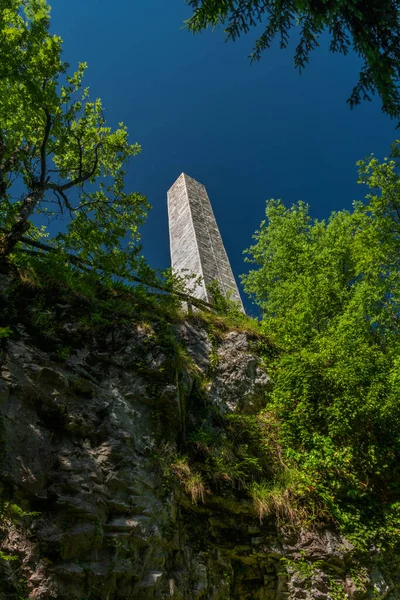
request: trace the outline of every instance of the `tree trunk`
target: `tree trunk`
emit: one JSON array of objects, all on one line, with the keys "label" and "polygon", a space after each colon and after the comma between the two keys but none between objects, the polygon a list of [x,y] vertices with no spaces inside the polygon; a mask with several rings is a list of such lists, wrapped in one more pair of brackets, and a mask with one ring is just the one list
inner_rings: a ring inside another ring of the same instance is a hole
[{"label": "tree trunk", "polygon": [[23,201],[21,208],[17,216],[14,224],[8,233],[6,234],[0,249],[0,257],[5,258],[13,251],[16,245],[30,227],[30,224],[28,220],[42,196],[43,192],[42,190],[33,190],[31,194]]}]

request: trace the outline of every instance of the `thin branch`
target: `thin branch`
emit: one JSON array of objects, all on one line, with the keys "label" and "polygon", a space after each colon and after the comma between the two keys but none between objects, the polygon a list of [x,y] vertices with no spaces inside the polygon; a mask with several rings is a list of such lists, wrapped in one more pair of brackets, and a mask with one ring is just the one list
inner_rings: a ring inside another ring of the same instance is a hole
[{"label": "thin branch", "polygon": [[[161,284],[148,283],[139,277],[132,275],[119,275],[117,276],[122,277],[128,281],[139,283],[148,287],[160,290],[176,296],[200,308],[214,309],[213,305],[205,301],[182,292],[176,291],[171,291],[168,287]],[[19,241],[26,244],[47,252],[56,253],[60,251],[59,249],[53,247],[31,239],[24,236]],[[65,252],[65,254],[69,260],[81,268],[89,271],[88,267],[95,270],[105,270],[79,258],[72,254]],[[25,252],[32,254],[32,251],[21,249]],[[40,253],[33,253],[37,256],[40,256]],[[1,227],[0,231],[4,231]]]},{"label": "thin branch", "polygon": [[67,209],[71,212],[73,212],[77,210],[77,208],[71,205],[67,196],[62,190],[63,189],[53,189],[53,191],[61,196],[64,202]]},{"label": "thin branch", "polygon": [[81,177],[82,175],[83,161],[83,157],[81,141],[79,137],[77,136],[71,131],[71,133],[75,140],[77,141],[79,153],[79,160],[78,177]]},{"label": "thin branch", "polygon": [[52,124],[51,116],[47,108],[43,106],[43,109],[46,115],[46,123],[44,135],[40,150],[41,169],[40,180],[40,186],[43,186],[45,184],[46,176],[46,147],[50,132]]},{"label": "thin branch", "polygon": [[58,203],[61,215],[63,216],[63,206],[60,198],[56,190],[53,190],[53,192],[56,198],[57,202]]},{"label": "thin branch", "polygon": [[85,174],[65,184],[60,185],[48,182],[45,186],[49,189],[54,189],[58,191],[58,192],[65,191],[88,180],[95,174],[98,164],[98,150],[102,143],[98,143],[95,148],[95,158],[93,166],[91,170]]},{"label": "thin branch", "polygon": [[[74,255],[66,253],[69,260],[75,265],[86,272],[90,273],[92,269],[90,269],[83,264],[83,262],[76,258]],[[38,257],[42,257],[44,253],[31,250],[22,247],[21,251],[31,256]],[[33,246],[39,247],[41,247],[36,244],[33,244],[30,240],[29,244]],[[24,243],[28,243],[25,239],[25,241],[21,239]],[[45,249],[47,251],[49,250],[45,248],[41,248],[41,249]],[[56,252],[56,249],[54,249],[54,252]]]}]

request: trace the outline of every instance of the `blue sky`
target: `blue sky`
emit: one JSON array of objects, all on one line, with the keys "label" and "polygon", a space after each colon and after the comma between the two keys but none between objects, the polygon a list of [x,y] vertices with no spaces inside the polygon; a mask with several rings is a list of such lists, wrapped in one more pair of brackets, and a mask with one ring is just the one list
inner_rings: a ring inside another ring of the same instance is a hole
[{"label": "blue sky", "polygon": [[127,179],[128,189],[145,194],[153,207],[143,231],[144,252],[151,266],[164,269],[170,265],[168,234],[166,192],[182,171],[202,182],[208,191],[235,275],[245,272],[249,268],[243,261],[243,249],[251,244],[252,235],[263,218],[266,198],[282,198],[288,206],[300,199],[309,203],[313,217],[324,218],[332,211],[351,207],[352,200],[363,198],[363,190],[357,183],[356,161],[373,152],[379,157],[387,155],[391,143],[397,136],[394,122],[380,112],[379,99],[351,111],[346,103],[361,66],[356,56],[330,55],[325,39],[301,76],[293,69],[292,48],[282,52],[276,47],[265,54],[261,62],[251,65],[248,58],[256,32],[234,43],[225,43],[222,31],[194,36],[181,26],[190,13],[183,0],[148,0],[144,2],[97,0],[54,0],[52,8],[52,30],[64,39],[64,58],[74,67],[79,61],[88,63],[86,82],[93,96],[102,98],[110,124],[116,126],[121,120],[128,126],[131,141],[142,144],[142,154],[131,162]]}]

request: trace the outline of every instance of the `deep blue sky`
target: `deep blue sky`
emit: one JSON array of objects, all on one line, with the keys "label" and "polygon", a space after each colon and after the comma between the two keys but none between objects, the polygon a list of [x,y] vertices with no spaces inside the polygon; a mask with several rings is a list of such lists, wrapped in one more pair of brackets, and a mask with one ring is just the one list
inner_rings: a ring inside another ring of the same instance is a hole
[{"label": "deep blue sky", "polygon": [[363,189],[357,185],[356,161],[373,152],[380,158],[388,153],[390,144],[396,137],[395,123],[380,113],[379,99],[351,111],[345,102],[357,78],[360,64],[356,56],[330,55],[325,44],[312,55],[310,63],[301,76],[294,70],[291,50],[280,51],[277,47],[265,54],[261,62],[251,65],[247,57],[255,35],[246,36],[234,44],[224,42],[223,31],[194,36],[181,26],[190,13],[183,0],[117,0],[52,0],[52,30],[64,39],[64,58],[73,66],[85,60],[90,66],[85,76],[93,97],[102,97],[109,123],[115,126],[122,120],[128,127],[131,141],[141,143],[143,150],[140,157],[132,159],[127,180],[128,189],[145,193],[153,207],[143,233],[144,252],[152,267],[164,268],[170,265],[167,217],[166,192],[182,171],[202,182],[208,191],[234,272],[237,276],[247,270],[242,251],[251,244],[251,238],[264,216],[265,200],[272,197],[281,198],[289,205],[300,199],[310,203],[312,216],[326,218],[331,211],[351,207],[352,200],[363,198]]}]

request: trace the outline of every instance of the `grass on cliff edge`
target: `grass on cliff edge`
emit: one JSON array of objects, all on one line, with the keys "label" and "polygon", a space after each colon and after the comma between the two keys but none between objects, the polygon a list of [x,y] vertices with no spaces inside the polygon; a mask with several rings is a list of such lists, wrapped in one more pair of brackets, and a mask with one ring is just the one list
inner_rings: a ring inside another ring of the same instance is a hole
[{"label": "grass on cliff edge", "polygon": [[[148,278],[149,285],[128,283],[119,278],[98,272],[80,269],[70,262],[65,256],[54,254],[31,256],[21,252],[15,251],[10,262],[11,270],[15,279],[26,291],[31,290],[37,298],[41,293],[49,298],[53,293],[55,297],[64,296],[76,302],[81,301],[85,306],[85,318],[83,322],[89,327],[115,324],[115,319],[137,320],[142,316],[144,321],[159,318],[174,322],[189,318],[198,319],[207,324],[214,325],[217,331],[238,330],[265,338],[258,321],[244,314],[235,303],[224,298],[216,285],[210,286],[213,299],[214,310],[194,308],[188,311],[179,294],[188,293],[186,286],[191,284],[188,277],[174,277],[168,271],[166,283],[165,274],[158,275],[147,267],[144,279]],[[158,286],[168,288],[169,292],[157,291]]]},{"label": "grass on cliff edge", "polygon": [[[397,407],[373,414],[368,405],[363,408],[362,395],[357,409],[358,425],[344,435],[340,426],[347,411],[334,410],[333,388],[323,377],[330,364],[310,362],[302,352],[287,350],[272,343],[259,323],[228,309],[226,313],[197,312],[191,318],[203,321],[207,327],[213,344],[210,379],[218,365],[218,346],[222,333],[233,329],[251,332],[255,341],[255,350],[266,365],[275,385],[266,394],[264,407],[254,414],[218,414],[209,407],[188,425],[187,437],[176,453],[168,454],[167,476],[173,476],[194,506],[203,503],[256,515],[262,521],[271,516],[283,527],[313,527],[333,524],[361,550],[366,551],[373,545],[383,549],[398,548],[400,536],[399,467],[399,444]],[[62,359],[71,350],[65,337],[59,336],[65,307],[79,324],[81,332],[91,335],[126,324],[149,324],[157,336],[157,323],[169,326],[187,317],[180,300],[172,295],[156,295],[148,292],[144,286],[129,286],[78,270],[51,257],[45,261],[34,258],[19,257],[14,282],[14,294],[6,310],[2,312],[0,326],[9,336],[17,322],[29,320],[32,328]],[[201,396],[208,384],[200,381],[197,390]],[[185,356],[179,356],[181,368],[185,368]],[[336,427],[338,434],[334,437],[330,431]],[[381,443],[381,435],[385,436],[386,444]]]}]

